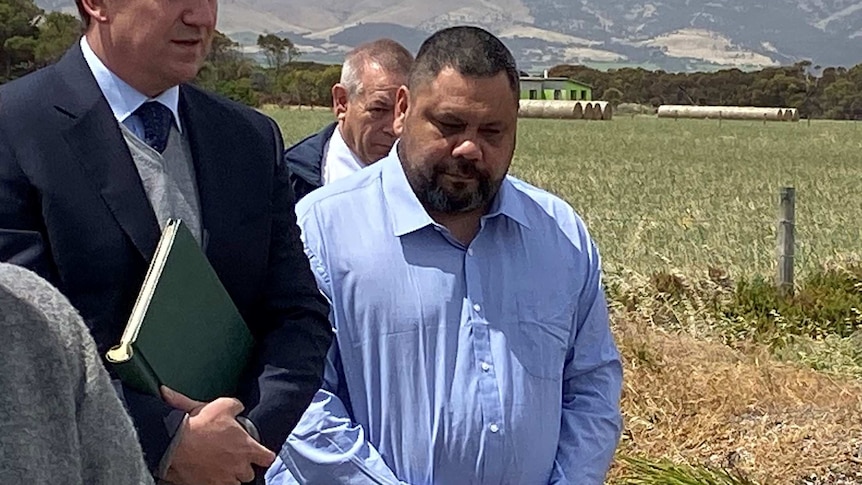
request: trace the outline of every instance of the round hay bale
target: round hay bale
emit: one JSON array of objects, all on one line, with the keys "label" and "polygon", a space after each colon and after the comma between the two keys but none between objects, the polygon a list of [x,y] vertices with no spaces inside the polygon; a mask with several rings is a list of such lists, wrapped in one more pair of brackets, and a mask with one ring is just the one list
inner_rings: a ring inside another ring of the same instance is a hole
[{"label": "round hay bale", "polygon": [[579,100],[577,103],[576,101],[573,111],[573,119],[583,119],[584,117],[584,110],[583,105]]},{"label": "round hay bale", "polygon": [[543,105],[541,102],[537,102],[537,100],[520,100],[519,105],[519,109],[518,116],[528,118],[542,118],[542,113]]},{"label": "round hay bale", "polygon": [[572,118],[573,106],[566,102],[547,102],[544,107],[543,112],[543,118],[559,119]]},{"label": "round hay bale", "polygon": [[611,104],[612,103],[607,103],[603,111],[602,115],[602,119],[605,120],[612,120],[613,118],[613,108]]}]

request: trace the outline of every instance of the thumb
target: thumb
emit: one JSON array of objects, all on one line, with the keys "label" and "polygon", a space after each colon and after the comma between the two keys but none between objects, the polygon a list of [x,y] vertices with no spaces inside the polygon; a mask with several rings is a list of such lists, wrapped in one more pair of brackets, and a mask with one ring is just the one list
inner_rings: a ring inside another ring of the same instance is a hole
[{"label": "thumb", "polygon": [[195,400],[188,397],[163,385],[160,389],[162,396],[166,403],[175,408],[189,413],[196,409],[205,405],[206,403]]},{"label": "thumb", "polygon": [[208,405],[208,411],[218,414],[224,413],[232,418],[234,418],[244,410],[244,406],[237,398],[227,398],[223,397],[221,398],[217,398]]}]

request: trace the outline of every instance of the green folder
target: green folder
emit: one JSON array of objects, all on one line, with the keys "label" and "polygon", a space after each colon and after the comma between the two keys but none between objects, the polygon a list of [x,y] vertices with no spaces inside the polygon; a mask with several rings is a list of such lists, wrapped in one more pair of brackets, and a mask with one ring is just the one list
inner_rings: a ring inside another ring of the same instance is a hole
[{"label": "green folder", "polygon": [[248,365],[254,344],[254,340],[245,322],[192,234],[180,220],[171,219],[166,224],[137,299],[119,344],[108,351],[106,356],[123,382],[138,391],[160,397],[159,385],[165,385],[193,399],[208,402],[218,397],[235,396],[240,379]]}]

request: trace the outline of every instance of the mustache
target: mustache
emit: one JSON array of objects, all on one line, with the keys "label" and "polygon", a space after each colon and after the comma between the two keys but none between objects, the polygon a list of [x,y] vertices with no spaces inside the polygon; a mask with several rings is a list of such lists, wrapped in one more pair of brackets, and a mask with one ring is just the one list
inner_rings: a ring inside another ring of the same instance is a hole
[{"label": "mustache", "polygon": [[446,173],[462,177],[467,177],[479,179],[483,179],[488,177],[488,175],[478,169],[474,163],[467,159],[458,157],[458,158],[450,159],[435,166],[433,171],[437,176]]}]

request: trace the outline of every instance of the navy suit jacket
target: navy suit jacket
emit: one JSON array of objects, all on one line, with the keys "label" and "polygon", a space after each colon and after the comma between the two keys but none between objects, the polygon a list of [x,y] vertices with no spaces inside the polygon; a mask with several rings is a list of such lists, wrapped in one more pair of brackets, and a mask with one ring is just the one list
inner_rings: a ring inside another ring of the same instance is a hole
[{"label": "navy suit jacket", "polygon": [[307,137],[289,148],[284,153],[284,160],[290,172],[290,181],[297,201],[312,191],[323,185],[322,176],[322,168],[325,147],[337,127],[337,123],[332,123],[320,131]]},{"label": "navy suit jacket", "polygon": [[[161,232],[115,117],[84,60],[78,43],[56,64],[0,87],[0,260],[32,269],[57,286],[84,317],[102,354],[119,340]],[[256,357],[238,397],[246,405],[244,414],[258,427],[263,445],[277,452],[320,386],[324,360],[332,338],[327,305],[318,290],[302,248],[294,212],[294,198],[281,157],[283,149],[280,132],[273,121],[255,111],[187,85],[180,86],[179,113],[190,142],[200,201],[202,225],[208,235],[206,255],[256,337]],[[123,388],[123,396],[138,431],[149,467],[155,470],[172,437],[164,422],[172,409],[159,399]]]}]

